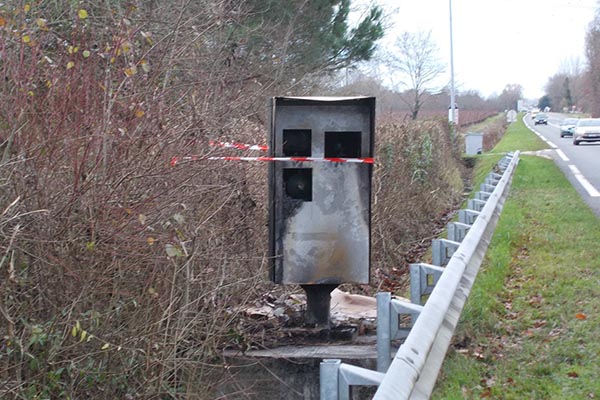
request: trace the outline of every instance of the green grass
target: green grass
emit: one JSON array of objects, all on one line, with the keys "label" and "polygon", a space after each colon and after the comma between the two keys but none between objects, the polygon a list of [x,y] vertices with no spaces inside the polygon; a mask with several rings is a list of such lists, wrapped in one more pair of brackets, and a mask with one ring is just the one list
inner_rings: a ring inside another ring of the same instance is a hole
[{"label": "green grass", "polygon": [[482,154],[484,155],[475,156],[477,164],[473,179],[474,187],[478,188],[480,183],[482,183],[493,167],[505,154],[510,151],[521,150],[522,152],[543,150],[548,148],[547,144],[540,139],[530,131],[524,124],[522,120],[522,114],[517,122],[510,124],[503,138],[490,153]]},{"label": "green grass", "polygon": [[[485,259],[464,310],[455,337],[455,346],[450,348],[432,399],[470,399],[483,398],[506,399],[575,399],[600,398],[600,362],[600,342],[597,337],[600,330],[600,245],[600,225],[596,217],[551,160],[523,155],[513,180],[512,187]],[[504,138],[494,151],[535,150],[546,147],[519,122],[512,125]],[[479,168],[490,170],[487,165],[489,157],[481,157]]]},{"label": "green grass", "polygon": [[528,151],[535,151],[548,148],[547,144],[531,132],[524,124],[522,120],[522,115],[520,115],[517,122],[512,123],[508,128],[506,133],[503,138],[492,151],[493,153],[513,151],[515,150]]}]

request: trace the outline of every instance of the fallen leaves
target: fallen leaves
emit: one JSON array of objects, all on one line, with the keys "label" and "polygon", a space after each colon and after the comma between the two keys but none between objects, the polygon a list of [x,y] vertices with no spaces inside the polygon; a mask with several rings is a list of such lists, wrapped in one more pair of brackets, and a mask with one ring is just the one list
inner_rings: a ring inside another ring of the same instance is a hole
[{"label": "fallen leaves", "polygon": [[493,345],[482,344],[467,348],[457,348],[456,352],[475,359],[475,360],[483,362],[494,362],[505,357],[504,352],[504,342],[507,338],[498,336],[498,337],[493,338]]},{"label": "fallen leaves", "polygon": [[535,335],[537,333],[543,333],[542,330],[547,324],[547,321],[544,319],[540,319],[533,321],[533,322],[532,326],[522,332],[522,335],[528,337]]},{"label": "fallen leaves", "polygon": [[125,75],[128,77],[130,77],[137,74],[137,68],[135,65],[128,68],[127,67],[124,71]]},{"label": "fallen leaves", "polygon": [[564,333],[564,329],[556,327],[551,330],[550,331],[548,334],[549,337],[557,337],[563,334]]},{"label": "fallen leaves", "polygon": [[486,387],[482,393],[481,392],[480,398],[490,398],[492,396],[492,392],[490,387]]},{"label": "fallen leaves", "polygon": [[[512,386],[515,384],[515,380],[511,377],[507,377],[503,384],[500,380],[493,376],[486,376],[485,378],[481,379],[479,387],[483,389],[479,397],[480,398],[487,398],[498,397],[498,393],[497,390],[494,397],[493,387],[497,387],[499,391],[508,386]],[[470,399],[473,396],[469,396]]]},{"label": "fallen leaves", "polygon": [[534,328],[539,328],[544,327],[547,323],[547,321],[545,320],[538,320],[534,322]]},{"label": "fallen leaves", "polygon": [[586,320],[587,318],[586,314],[582,313],[578,313],[574,316],[578,319],[581,320]]},{"label": "fallen leaves", "polygon": [[476,359],[480,361],[486,360],[484,359],[486,358],[485,355],[481,352],[477,351],[473,351],[472,353],[471,351],[471,356]]},{"label": "fallen leaves", "polygon": [[149,73],[151,69],[149,64],[147,60],[143,59],[138,63],[141,65],[142,69],[145,73]]},{"label": "fallen leaves", "polygon": [[522,335],[526,337],[530,337],[534,335],[535,334],[535,330],[533,329],[527,329],[522,332]]},{"label": "fallen leaves", "polygon": [[543,304],[544,300],[542,296],[538,294],[534,294],[529,300],[529,304],[534,307],[539,307]]}]

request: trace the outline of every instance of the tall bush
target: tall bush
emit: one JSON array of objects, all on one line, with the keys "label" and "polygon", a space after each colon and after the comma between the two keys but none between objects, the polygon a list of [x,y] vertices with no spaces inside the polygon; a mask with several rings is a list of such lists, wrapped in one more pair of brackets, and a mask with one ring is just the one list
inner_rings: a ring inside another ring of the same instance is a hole
[{"label": "tall bush", "polygon": [[[2,10],[0,86],[2,154],[0,168],[2,189],[0,290],[2,313],[0,359],[2,396],[20,398],[89,398],[170,396],[185,397],[190,387],[189,375],[201,379],[210,368],[216,348],[235,338],[236,315],[226,311],[230,305],[246,301],[264,274],[261,232],[254,223],[263,216],[262,202],[254,202],[256,184],[265,180],[258,169],[241,165],[232,167],[201,162],[172,169],[168,162],[173,155],[190,152],[203,156],[212,150],[206,145],[220,127],[222,134],[245,140],[257,135],[256,124],[243,117],[250,109],[241,98],[241,86],[225,82],[233,74],[222,66],[221,49],[204,36],[193,38],[193,30],[211,30],[211,38],[222,32],[213,16],[192,26],[180,8],[164,15],[176,25],[168,29],[145,21],[143,13],[152,11],[114,2],[109,13],[100,6],[55,8],[48,2],[39,6],[27,3]],[[185,58],[193,48],[200,56]]]},{"label": "tall bush", "polygon": [[408,266],[409,262],[417,262],[426,245],[441,227],[461,199],[463,188],[463,173],[461,164],[450,138],[448,126],[441,120],[426,121],[399,122],[387,121],[381,124],[377,131],[377,163],[374,175],[373,222],[373,288],[376,292],[382,288],[404,295],[407,288]]},{"label": "tall bush", "polygon": [[[265,143],[264,98],[293,87],[301,94],[310,89],[308,76],[366,58],[377,31],[369,33],[369,22],[351,30],[343,23],[343,8],[336,9],[335,53],[324,51],[325,58],[300,71],[280,56],[270,58],[268,50],[285,55],[287,41],[303,23],[293,11],[310,3],[292,1],[285,20],[259,9],[250,10],[247,2],[216,1],[175,3],[73,2],[11,3],[0,8],[0,322],[0,398],[213,398],[212,388],[230,377],[219,356],[219,348],[242,345],[247,339],[236,306],[252,301],[273,288],[266,280],[266,173],[264,165],[208,162],[204,156],[227,154],[227,150],[209,146],[211,140],[234,140],[244,143]],[[444,129],[435,123],[419,125],[389,125],[378,131],[378,155],[374,185],[374,259],[376,284],[399,262],[401,251],[427,229],[416,222],[423,210],[430,224],[456,196],[455,173]],[[171,157],[194,154],[198,161],[170,166]],[[271,38],[255,48],[235,40],[253,37]],[[296,15],[298,25],[281,23]],[[369,13],[370,22],[377,22],[378,13]],[[270,37],[273,29],[290,28]]]}]

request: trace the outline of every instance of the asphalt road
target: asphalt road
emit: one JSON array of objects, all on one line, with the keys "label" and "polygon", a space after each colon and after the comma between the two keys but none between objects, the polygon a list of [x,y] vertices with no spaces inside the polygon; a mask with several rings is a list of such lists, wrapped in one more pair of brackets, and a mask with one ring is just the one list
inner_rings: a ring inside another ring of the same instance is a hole
[{"label": "asphalt road", "polygon": [[571,137],[560,138],[560,121],[569,116],[557,113],[549,113],[549,125],[534,125],[529,113],[524,119],[525,124],[536,134],[548,143],[552,150],[549,153],[563,172],[585,201],[591,208],[598,217],[600,217],[600,142],[582,143],[578,146],[574,145]]}]

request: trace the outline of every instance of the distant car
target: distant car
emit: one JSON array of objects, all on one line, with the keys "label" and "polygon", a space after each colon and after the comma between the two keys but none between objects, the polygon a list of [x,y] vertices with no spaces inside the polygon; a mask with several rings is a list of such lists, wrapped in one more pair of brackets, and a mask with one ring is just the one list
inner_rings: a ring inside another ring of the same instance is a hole
[{"label": "distant car", "polygon": [[546,114],[542,113],[538,113],[534,118],[534,125],[543,124],[547,125],[548,123],[548,117]]},{"label": "distant car", "polygon": [[573,136],[573,131],[579,119],[575,118],[567,118],[562,121],[560,125],[560,137],[562,138],[566,136]]},{"label": "distant car", "polygon": [[600,141],[600,118],[588,118],[584,119],[579,119],[575,128],[573,131],[573,144],[578,145],[582,142],[589,142]]}]

